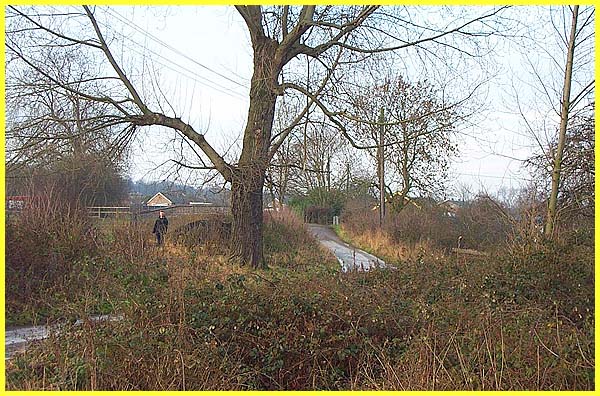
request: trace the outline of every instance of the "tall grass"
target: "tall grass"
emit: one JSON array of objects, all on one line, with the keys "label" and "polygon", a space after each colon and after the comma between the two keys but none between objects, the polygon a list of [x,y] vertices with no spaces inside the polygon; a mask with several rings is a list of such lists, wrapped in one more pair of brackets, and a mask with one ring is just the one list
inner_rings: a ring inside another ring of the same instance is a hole
[{"label": "tall grass", "polygon": [[[552,241],[544,241],[528,217],[522,216],[518,221],[509,219],[495,207],[493,212],[502,220],[491,216],[478,220],[476,215],[492,209],[490,205],[470,212],[466,209],[455,221],[432,215],[433,210],[416,224],[415,211],[389,217],[384,229],[379,229],[376,218],[370,213],[353,214],[338,231],[342,238],[380,256],[397,267],[403,288],[408,288],[427,320],[407,352],[415,359],[386,364],[386,387],[414,389],[591,389],[594,385],[594,246],[581,230],[568,232]],[[488,252],[489,256],[470,256],[449,252],[447,240],[435,236],[441,234],[456,235],[460,229],[476,231],[462,241]],[[434,227],[437,232],[423,232]]]},{"label": "tall grass", "polygon": [[[565,247],[526,258],[500,257],[489,260],[465,261],[435,253],[424,241],[409,248],[394,271],[341,274],[334,258],[325,251],[307,233],[299,219],[288,213],[276,213],[265,216],[265,253],[270,269],[263,271],[229,265],[225,256],[169,241],[163,249],[150,248],[136,256],[126,249],[93,259],[93,269],[80,276],[84,284],[108,291],[108,295],[89,294],[72,307],[83,312],[103,300],[121,320],[74,326],[38,344],[7,362],[7,389],[116,390],[277,390],[336,389],[359,390],[434,390],[594,389],[593,272],[586,264],[586,255]],[[393,238],[380,241],[383,250],[393,246]],[[558,271],[566,260],[572,264],[567,271]]]},{"label": "tall grass", "polygon": [[20,324],[42,320],[56,312],[53,306],[56,302],[52,297],[73,286],[71,276],[77,261],[87,256],[93,256],[97,251],[97,240],[94,228],[91,225],[84,208],[62,201],[50,191],[45,197],[32,200],[21,213],[11,215],[6,221],[6,311],[8,324]]}]

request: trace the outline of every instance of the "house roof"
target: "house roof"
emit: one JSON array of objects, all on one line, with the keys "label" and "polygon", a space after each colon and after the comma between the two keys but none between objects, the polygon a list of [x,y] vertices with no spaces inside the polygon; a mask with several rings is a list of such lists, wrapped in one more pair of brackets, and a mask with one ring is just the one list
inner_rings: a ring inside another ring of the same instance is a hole
[{"label": "house roof", "polygon": [[158,192],[151,198],[147,201],[147,205],[150,206],[168,206],[173,204],[173,202],[160,192]]}]

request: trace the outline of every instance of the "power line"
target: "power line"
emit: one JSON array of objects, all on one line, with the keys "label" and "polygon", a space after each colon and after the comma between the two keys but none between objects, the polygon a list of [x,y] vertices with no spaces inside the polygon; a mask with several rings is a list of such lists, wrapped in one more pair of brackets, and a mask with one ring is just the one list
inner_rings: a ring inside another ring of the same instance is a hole
[{"label": "power line", "polygon": [[513,176],[499,176],[495,175],[475,174],[467,173],[455,172],[451,172],[457,175],[464,176],[476,177],[489,178],[515,180],[527,181],[531,181],[534,179],[529,179]]},{"label": "power line", "polygon": [[[193,76],[184,73],[179,70],[176,70],[172,67],[155,59],[154,58],[153,62],[168,69],[202,85],[215,90],[228,96],[239,99],[246,100],[247,98],[241,94],[230,90],[226,88],[220,89],[214,86],[210,85],[211,83],[217,85],[217,84],[203,77],[184,67],[172,62],[169,62],[169,60],[157,54],[155,54],[162,59],[189,73],[193,74]],[[145,55],[143,52],[132,48],[130,50],[137,53],[142,56]],[[200,78],[206,81],[198,80]],[[223,89],[226,89],[230,92],[228,92]],[[149,52],[153,52],[152,51],[148,49]],[[199,77],[195,78],[194,76]]]},{"label": "power line", "polygon": [[106,12],[118,18],[122,22],[148,37],[162,46],[168,49],[190,61],[203,68],[241,87],[248,89],[247,85],[234,80],[227,76],[218,72],[211,68],[190,57],[152,34],[121,15],[116,11],[112,10],[111,8],[107,8]]},{"label": "power line", "polygon": [[[178,70],[176,70],[164,63],[159,62],[155,60],[156,63],[176,73],[178,73],[204,86],[215,90],[231,97],[238,97],[236,98],[247,100],[246,96],[207,78],[188,68],[184,67],[154,51],[143,44],[139,43],[132,38],[111,28],[108,24],[98,21],[99,24],[109,29],[115,34],[129,41],[137,46],[170,64],[193,75],[199,79],[197,79],[185,74]],[[130,22],[119,14],[107,8],[106,11],[112,15],[118,18],[125,24],[130,26],[156,41],[160,44],[185,57],[185,56],[159,39]],[[128,49],[137,53],[145,57],[147,54],[128,46]],[[50,7],[52,10],[56,11],[56,7]],[[240,84],[234,81],[238,86]],[[200,62],[194,62],[198,64]]]},{"label": "power line", "polygon": [[[192,77],[170,67],[166,64],[158,61],[154,58],[154,62],[176,73],[182,74],[186,77],[200,84],[232,97],[236,97],[242,99],[247,99],[245,96],[231,89],[221,85],[201,75],[194,71],[183,66],[148,48],[122,33],[117,32],[115,31],[114,33],[127,40],[139,47],[143,47],[143,51],[141,51],[129,46],[128,49],[142,56],[147,55],[144,51],[145,51],[186,72],[191,74],[197,78]],[[102,23],[101,24],[108,28],[108,26]],[[199,79],[203,80],[205,81],[200,81]]]}]

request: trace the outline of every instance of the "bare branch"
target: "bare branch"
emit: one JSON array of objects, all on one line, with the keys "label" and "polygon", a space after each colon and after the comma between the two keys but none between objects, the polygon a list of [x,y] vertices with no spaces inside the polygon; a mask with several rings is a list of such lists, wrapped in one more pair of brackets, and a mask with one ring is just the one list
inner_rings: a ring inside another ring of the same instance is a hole
[{"label": "bare branch", "polygon": [[108,60],[118,75],[121,80],[133,97],[134,102],[144,114],[151,113],[125,74],[114,58],[100,30],[96,20],[88,6],[83,6],[92,24],[100,42],[102,51],[104,52]]},{"label": "bare branch", "polygon": [[[293,120],[291,124],[280,133],[278,140],[272,143],[271,148],[269,154],[269,160],[271,160],[283,142],[296,126],[300,123],[302,119],[307,113],[314,102],[311,98],[306,105],[301,113]],[[336,59],[318,88],[312,95],[314,97],[318,97],[327,85],[327,84],[333,75],[333,71],[338,63],[342,53],[342,51],[339,51]],[[281,89],[284,90],[285,89],[282,85]],[[310,98],[310,96],[307,95],[307,98]]]},{"label": "bare branch", "polygon": [[158,113],[151,113],[132,117],[133,124],[141,126],[162,125],[179,131],[185,136],[196,144],[208,157],[225,179],[229,181],[231,180],[233,172],[232,166],[227,163],[208,143],[205,139],[203,135],[197,132],[188,124],[183,122],[181,119],[169,117]]},{"label": "bare branch", "polygon": [[289,5],[285,5],[283,9],[283,12],[281,18],[282,33],[282,37],[285,41],[285,39],[289,31],[288,28],[289,7]]},{"label": "bare branch", "polygon": [[455,28],[444,31],[439,34],[408,42],[395,46],[376,48],[371,49],[358,47],[340,41],[340,39],[362,24],[366,18],[376,10],[376,8],[367,8],[347,27],[343,29],[331,40],[326,43],[313,47],[305,46],[301,46],[299,52],[316,58],[333,46],[339,46],[354,52],[371,54],[394,51],[414,46],[428,42],[434,42],[439,39],[452,34],[459,33],[465,35],[471,35],[473,34],[462,30],[475,23],[496,15],[509,6],[504,6],[492,12],[471,20]]},{"label": "bare branch", "polygon": [[278,49],[279,52],[283,53],[287,52],[289,47],[298,42],[304,33],[310,28],[313,18],[315,10],[315,6],[303,6],[300,15],[299,19],[296,25],[284,38],[281,43]]},{"label": "bare branch", "polygon": [[266,37],[262,24],[262,17],[261,6],[235,6],[236,9],[245,21],[251,36],[252,42],[255,43],[260,39],[262,39]]},{"label": "bare branch", "polygon": [[13,6],[9,6],[9,8],[17,13],[26,19],[34,25],[39,29],[43,30],[55,36],[68,41],[74,44],[79,44],[96,48],[100,49],[101,47],[99,44],[90,40],[84,40],[86,41],[76,39],[65,35],[40,24],[29,16],[25,14],[18,9]]},{"label": "bare branch", "polygon": [[213,166],[201,166],[189,165],[179,161],[178,160],[170,159],[170,161],[182,167],[190,169],[199,170],[216,170],[217,168]]},{"label": "bare branch", "polygon": [[15,48],[11,44],[5,43],[6,47],[13,52],[30,67],[60,87],[67,91],[80,96],[86,99],[99,102],[110,104],[117,108],[122,113],[127,116],[132,115],[119,104],[127,102],[125,101],[117,101],[109,97],[101,97],[93,96],[71,88],[72,85],[77,83],[71,82],[64,83],[55,78],[34,64]]}]

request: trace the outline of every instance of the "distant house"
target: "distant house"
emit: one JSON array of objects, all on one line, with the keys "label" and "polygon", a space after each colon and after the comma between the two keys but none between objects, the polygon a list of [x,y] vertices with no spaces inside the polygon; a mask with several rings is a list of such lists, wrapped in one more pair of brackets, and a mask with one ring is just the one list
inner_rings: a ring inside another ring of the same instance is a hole
[{"label": "distant house", "polygon": [[279,199],[278,198],[274,198],[265,208],[264,210],[269,211],[276,211],[284,210],[282,209],[288,206],[284,203],[281,203]]},{"label": "distant house", "polygon": [[147,201],[146,205],[150,207],[164,207],[173,205],[173,202],[160,192],[158,192],[151,198]]},{"label": "distant house", "polygon": [[457,201],[450,200],[446,200],[446,201],[441,202],[438,204],[442,209],[444,211],[444,215],[448,217],[456,217],[461,207],[461,202]]}]

